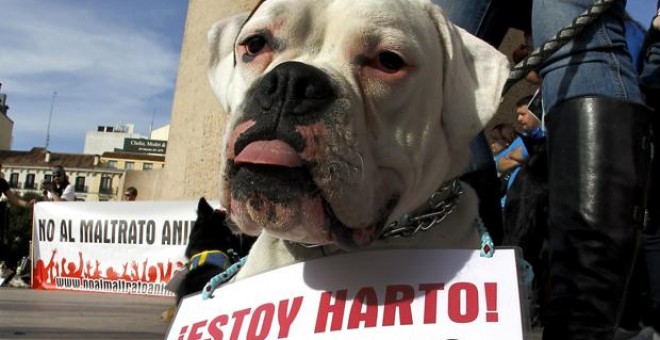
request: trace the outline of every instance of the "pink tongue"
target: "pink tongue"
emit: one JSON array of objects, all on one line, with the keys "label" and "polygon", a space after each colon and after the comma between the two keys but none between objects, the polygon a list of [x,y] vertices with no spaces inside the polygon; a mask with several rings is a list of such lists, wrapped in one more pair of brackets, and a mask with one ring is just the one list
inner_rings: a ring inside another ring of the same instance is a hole
[{"label": "pink tongue", "polygon": [[294,149],[288,144],[279,140],[272,140],[268,141],[257,141],[249,144],[235,157],[234,161],[236,165],[245,164],[257,164],[272,165],[288,167],[297,167],[302,166],[302,159]]}]

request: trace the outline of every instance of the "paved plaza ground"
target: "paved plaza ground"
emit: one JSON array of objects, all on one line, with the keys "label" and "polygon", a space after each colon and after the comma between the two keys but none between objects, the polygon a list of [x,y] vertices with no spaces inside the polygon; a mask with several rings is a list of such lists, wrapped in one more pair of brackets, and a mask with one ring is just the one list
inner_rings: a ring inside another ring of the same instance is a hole
[{"label": "paved plaza ground", "polygon": [[[145,339],[164,339],[169,326],[160,319],[160,314],[174,303],[174,298],[125,295],[83,292],[51,291],[11,288],[2,287],[0,291],[0,339]],[[530,335],[530,340],[541,340],[540,330],[536,329]]]},{"label": "paved plaza ground", "polygon": [[175,302],[173,297],[156,297],[82,292],[50,291],[1,287],[0,292],[0,339],[164,339],[168,325],[160,320],[160,314]]}]

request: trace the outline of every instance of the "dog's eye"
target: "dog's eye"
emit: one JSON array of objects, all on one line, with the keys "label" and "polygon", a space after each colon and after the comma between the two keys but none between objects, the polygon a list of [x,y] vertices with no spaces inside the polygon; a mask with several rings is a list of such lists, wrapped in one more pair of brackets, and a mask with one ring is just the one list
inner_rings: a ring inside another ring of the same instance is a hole
[{"label": "dog's eye", "polygon": [[247,39],[244,43],[246,50],[246,51],[249,55],[253,55],[259,53],[266,45],[266,39],[262,36],[257,35],[259,36],[254,36]]},{"label": "dog's eye", "polygon": [[384,71],[394,72],[399,70],[404,67],[405,63],[401,57],[395,53],[391,52],[381,52],[378,56],[378,63]]}]

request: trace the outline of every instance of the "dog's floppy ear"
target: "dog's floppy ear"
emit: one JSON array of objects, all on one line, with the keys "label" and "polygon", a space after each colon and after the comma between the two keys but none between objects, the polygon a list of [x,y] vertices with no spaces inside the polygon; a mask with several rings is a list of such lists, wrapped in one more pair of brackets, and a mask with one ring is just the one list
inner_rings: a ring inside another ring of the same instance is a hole
[{"label": "dog's floppy ear", "polygon": [[235,88],[236,84],[232,84],[234,68],[234,45],[236,38],[249,13],[244,13],[226,18],[214,24],[208,33],[208,40],[210,48],[209,79],[214,92],[226,113],[231,113],[232,106],[231,99],[231,93]]},{"label": "dog's floppy ear", "polygon": [[446,128],[451,149],[457,150],[463,147],[473,138],[494,115],[501,101],[501,92],[509,72],[509,62],[504,55],[488,44],[449,22],[441,8],[436,5],[429,5],[429,11],[438,31],[443,52],[443,96],[444,100],[442,114],[443,124]]}]

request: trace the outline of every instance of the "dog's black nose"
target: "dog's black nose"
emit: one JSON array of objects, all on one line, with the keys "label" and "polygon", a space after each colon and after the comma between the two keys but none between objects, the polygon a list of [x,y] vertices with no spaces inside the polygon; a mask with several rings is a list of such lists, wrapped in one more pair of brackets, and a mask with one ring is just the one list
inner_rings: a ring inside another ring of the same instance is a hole
[{"label": "dog's black nose", "polygon": [[304,115],[321,113],[322,109],[334,100],[336,96],[329,78],[324,72],[317,68],[300,62],[286,62],[277,66],[266,75],[259,83],[255,89],[254,98],[263,113],[272,113],[285,115]]}]

